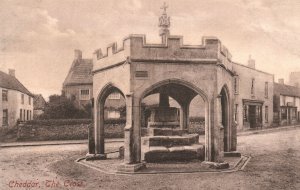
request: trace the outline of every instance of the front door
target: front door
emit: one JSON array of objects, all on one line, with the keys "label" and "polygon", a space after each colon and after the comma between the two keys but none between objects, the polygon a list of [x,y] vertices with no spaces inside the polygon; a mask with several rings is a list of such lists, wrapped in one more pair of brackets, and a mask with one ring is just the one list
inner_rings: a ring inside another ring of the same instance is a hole
[{"label": "front door", "polygon": [[256,106],[254,105],[249,105],[249,118],[250,128],[255,128],[257,124],[256,119]]}]

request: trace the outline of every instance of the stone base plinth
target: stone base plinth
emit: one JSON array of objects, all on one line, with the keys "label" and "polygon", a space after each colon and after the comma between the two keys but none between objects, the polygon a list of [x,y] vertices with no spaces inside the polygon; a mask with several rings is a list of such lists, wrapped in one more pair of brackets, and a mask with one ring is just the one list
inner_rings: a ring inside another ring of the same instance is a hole
[{"label": "stone base plinth", "polygon": [[216,169],[228,169],[229,167],[229,163],[225,162],[221,163],[215,162],[211,162],[205,161],[201,163],[209,165],[209,168]]},{"label": "stone base plinth", "polygon": [[175,161],[187,161],[195,159],[203,160],[204,158],[204,145],[196,144],[192,145],[186,146],[176,146],[168,148],[164,146],[152,146],[142,154],[142,158],[147,162],[153,163],[154,162]]},{"label": "stone base plinth", "polygon": [[224,157],[241,157],[241,153],[240,153],[236,151],[231,151],[233,152],[224,152]]},{"label": "stone base plinth", "polygon": [[91,154],[87,153],[85,158],[87,161],[92,160],[102,160],[106,159],[106,155],[104,154]]},{"label": "stone base plinth", "polygon": [[122,164],[118,166],[117,170],[119,171],[117,172],[133,173],[139,171],[141,169],[145,168],[146,166],[147,165],[143,162],[139,163],[130,164],[122,163]]},{"label": "stone base plinth", "polygon": [[151,122],[173,122],[178,121],[178,108],[172,107],[153,107],[155,108],[151,108],[151,112],[150,119]]}]

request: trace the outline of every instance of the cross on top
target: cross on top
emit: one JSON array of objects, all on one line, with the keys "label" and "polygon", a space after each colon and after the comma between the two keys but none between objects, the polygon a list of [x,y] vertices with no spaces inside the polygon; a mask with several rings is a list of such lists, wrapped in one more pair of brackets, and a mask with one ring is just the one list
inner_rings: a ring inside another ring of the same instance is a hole
[{"label": "cross on top", "polygon": [[166,11],[166,10],[168,7],[165,1],[163,5],[163,6],[160,8],[164,10],[165,13]]}]

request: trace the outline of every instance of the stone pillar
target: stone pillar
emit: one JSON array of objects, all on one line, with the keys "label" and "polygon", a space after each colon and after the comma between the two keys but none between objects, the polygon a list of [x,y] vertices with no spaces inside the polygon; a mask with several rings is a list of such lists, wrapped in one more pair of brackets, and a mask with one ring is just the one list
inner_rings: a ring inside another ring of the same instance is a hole
[{"label": "stone pillar", "polygon": [[94,125],[95,121],[94,112],[94,99],[91,99],[91,106],[92,104],[91,108],[92,124],[90,125],[88,125],[88,154],[95,154],[95,147],[94,130]]},{"label": "stone pillar", "polygon": [[205,161],[213,161],[214,157],[213,152],[213,145],[214,135],[213,130],[214,132],[214,125],[213,127],[214,121],[213,123],[214,117],[214,109],[215,111],[214,105],[214,101],[208,99],[209,102],[206,103],[205,114]]},{"label": "stone pillar", "polygon": [[[217,162],[221,162],[223,161],[224,149],[224,127],[222,124],[222,115],[223,117],[222,110],[222,105],[221,100],[222,102],[222,96],[220,95],[218,95],[216,101],[217,106],[216,104],[217,111],[216,109],[217,117],[217,123],[215,132],[216,134],[215,138],[216,136],[215,143],[216,141],[215,152],[215,156],[216,154],[215,161]],[[227,114],[224,115],[227,116]],[[223,106],[225,106],[224,104]]]},{"label": "stone pillar", "polygon": [[188,129],[189,123],[189,104],[185,103],[186,104],[181,105],[180,112],[180,129],[183,130]]},{"label": "stone pillar", "polygon": [[125,138],[124,147],[125,145],[124,162],[118,168],[119,171],[124,172],[135,172],[144,167],[145,167],[145,163],[141,163],[141,130],[140,113],[141,111],[139,99],[134,97],[132,94],[128,94],[130,95],[126,95],[126,106],[127,110],[126,121],[126,125],[124,133],[125,133]]},{"label": "stone pillar", "polygon": [[97,154],[104,155],[104,150],[105,152],[104,145],[104,101],[100,101],[100,105],[99,103],[98,108],[96,106],[96,112],[95,119],[96,117],[95,124],[95,142],[96,142],[95,146],[96,148],[95,153]]},{"label": "stone pillar", "polygon": [[141,160],[141,113],[140,102],[138,98],[134,96],[133,101],[132,113],[133,121],[133,151],[134,157],[133,161],[138,164]]},{"label": "stone pillar", "polygon": [[169,107],[170,106],[169,103],[169,97],[167,93],[163,92],[162,92],[160,93],[159,94],[159,107]]},{"label": "stone pillar", "polygon": [[133,163],[133,139],[132,135],[133,131],[133,120],[132,116],[133,112],[132,105],[132,96],[133,95],[130,94],[126,95],[126,125],[124,131],[124,146],[125,150],[124,155],[124,162],[125,164],[129,164]]}]

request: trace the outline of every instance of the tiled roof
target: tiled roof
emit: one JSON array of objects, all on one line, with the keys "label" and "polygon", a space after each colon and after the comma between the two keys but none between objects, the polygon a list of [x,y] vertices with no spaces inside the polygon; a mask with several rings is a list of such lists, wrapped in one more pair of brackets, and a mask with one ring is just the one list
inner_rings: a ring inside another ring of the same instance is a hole
[{"label": "tiled roof", "polygon": [[292,86],[278,83],[274,83],[274,94],[279,94],[289,96],[293,96],[300,97],[300,88],[293,86]]},{"label": "tiled roof", "polygon": [[84,84],[92,84],[93,80],[92,79],[92,70],[93,66],[92,59],[75,59],[73,62],[68,74],[63,84],[63,86],[73,85]]},{"label": "tiled roof", "polygon": [[8,89],[16,90],[23,93],[28,95],[33,96],[31,92],[15,77],[5,73],[1,71],[0,72],[0,87]]},{"label": "tiled roof", "polygon": [[40,94],[36,94],[38,95],[34,95],[33,102],[34,109],[42,109],[42,111],[45,107],[46,102],[42,95]]}]

